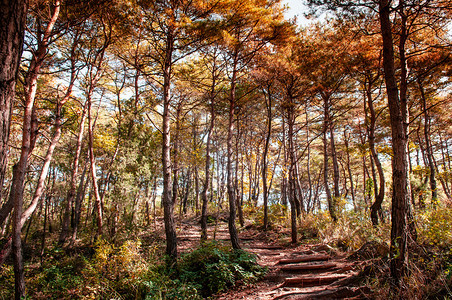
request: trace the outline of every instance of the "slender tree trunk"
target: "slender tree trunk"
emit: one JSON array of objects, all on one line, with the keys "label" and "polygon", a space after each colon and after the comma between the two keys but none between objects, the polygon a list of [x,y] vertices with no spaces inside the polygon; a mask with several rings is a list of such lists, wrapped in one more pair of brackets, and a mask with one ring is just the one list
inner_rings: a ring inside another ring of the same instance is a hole
[{"label": "slender tree trunk", "polygon": [[297,243],[297,217],[296,192],[296,172],[294,146],[294,125],[295,119],[293,103],[291,98],[289,105],[287,114],[289,119],[287,120],[288,126],[288,134],[287,132],[288,146],[289,169],[288,176],[288,190],[289,202],[291,206],[291,241],[293,244]]},{"label": "slender tree trunk", "polygon": [[282,164],[286,167],[284,168],[283,169],[281,187],[282,191],[281,192],[281,201],[283,206],[287,207],[289,197],[288,194],[288,188],[287,179],[288,175],[286,170],[288,165],[289,165],[288,160],[288,151],[286,143],[286,124],[285,117],[283,117],[282,120],[282,142],[284,158],[284,163]]},{"label": "slender tree trunk", "polygon": [[[310,139],[310,133],[309,112],[309,101],[308,101],[305,106],[306,124],[306,135],[307,151],[307,155],[306,168],[309,187],[309,195],[307,201],[308,205],[311,206],[312,202],[312,189],[311,168],[311,163],[310,165],[311,159],[311,147],[309,139]],[[310,209],[307,209],[308,213]]]},{"label": "slender tree trunk", "polygon": [[[240,139],[242,134],[238,125],[238,132],[236,140],[235,149],[235,167],[236,165],[234,172],[234,187],[236,200],[236,204],[238,213],[239,222],[240,226],[244,227],[244,218],[242,206],[242,202],[240,200],[240,196],[238,186],[238,179],[239,151],[239,147]],[[237,119],[237,124],[239,121],[237,117]]]},{"label": "slender tree trunk", "polygon": [[324,182],[325,190],[327,198],[329,212],[333,222],[337,221],[336,207],[335,202],[335,198],[334,200],[329,186],[328,179],[329,175],[328,174],[329,167],[328,160],[328,143],[327,134],[330,126],[329,105],[329,97],[323,97],[324,103],[324,113],[323,136],[323,156],[324,160],[323,164],[324,170]]},{"label": "slender tree trunk", "polygon": [[194,202],[195,215],[198,216],[199,214],[199,176],[198,167],[199,166],[195,165],[194,170],[195,189],[194,194],[195,192],[195,204]]},{"label": "slender tree trunk", "polygon": [[236,213],[236,197],[233,182],[233,171],[232,167],[233,159],[233,149],[232,144],[234,125],[234,121],[236,101],[236,87],[237,67],[238,61],[237,57],[237,53],[235,53],[234,58],[232,75],[231,82],[231,86],[229,104],[228,126],[227,145],[227,186],[229,205],[229,217],[228,224],[232,247],[235,249],[240,249],[239,241],[235,223]]},{"label": "slender tree trunk", "polygon": [[77,184],[78,168],[80,158],[80,154],[82,150],[83,132],[85,127],[86,111],[86,104],[85,102],[80,120],[79,130],[77,139],[77,143],[75,149],[75,153],[74,160],[72,164],[71,177],[70,185],[66,200],[66,204],[60,236],[58,242],[62,245],[66,240],[69,229],[69,222],[72,208],[72,204],[74,200],[77,188]]},{"label": "slender tree trunk", "polygon": [[73,246],[77,238],[78,230],[80,222],[81,211],[81,207],[87,185],[88,185],[88,181],[84,184],[87,169],[87,165],[86,162],[81,176],[81,177],[79,185],[76,196],[75,195],[74,216],[74,225],[72,229],[71,247],[72,246]]},{"label": "slender tree trunk", "polygon": [[[180,123],[180,118],[182,107],[182,100],[180,100],[177,106],[176,113],[176,125],[173,145],[172,150],[172,171],[173,175],[172,188],[172,201],[173,205],[176,205],[177,200],[179,196],[179,145]],[[184,203],[181,203],[181,207],[182,205]]]},{"label": "slender tree trunk", "polygon": [[347,130],[344,130],[344,141],[346,148],[347,170],[350,182],[351,193],[354,210],[355,213],[358,212],[355,196],[355,189],[354,185],[353,176],[351,169],[350,151],[349,144],[349,135],[347,135]]},{"label": "slender tree trunk", "polygon": [[267,129],[265,141],[264,152],[262,158],[262,171],[263,193],[264,217],[263,224],[265,232],[267,230],[269,225],[268,222],[268,199],[269,193],[267,184],[268,170],[268,153],[271,136],[272,122],[272,97],[270,89],[271,89],[271,83],[267,87],[267,97],[265,98],[265,102],[267,110]]},{"label": "slender tree trunk", "polygon": [[[207,240],[207,213],[208,199],[207,194],[209,189],[210,177],[210,164],[211,158],[210,154],[211,142],[211,137],[213,130],[215,122],[215,116],[214,103],[213,98],[211,98],[210,107],[210,123],[207,135],[206,146],[205,172],[205,179],[203,188],[201,196],[202,202],[201,225],[201,241]],[[214,87],[214,82],[213,85]]]},{"label": "slender tree trunk", "polygon": [[[66,204],[62,224],[62,229],[60,233],[59,240],[59,244],[63,244],[66,240],[68,234],[69,228],[70,219],[72,210],[73,202],[75,196],[76,190],[76,184],[78,173],[78,168],[80,155],[82,147],[83,133],[85,124],[86,114],[86,102],[83,107],[80,121],[79,130],[76,146],[74,161],[73,161],[71,173],[70,187],[67,196]],[[73,44],[71,59],[71,83],[68,90],[66,94],[67,97],[66,102],[69,98],[73,87],[73,84],[76,78],[75,53],[75,49],[77,45],[78,40],[75,40]]]},{"label": "slender tree trunk", "polygon": [[31,203],[27,209],[23,212],[21,221],[23,226],[25,222],[34,212],[36,208],[43,193],[45,186],[45,180],[48,174],[49,169],[53,154],[53,153],[61,135],[61,128],[62,126],[60,114],[61,114],[61,108],[62,104],[58,102],[56,110],[55,132],[49,145],[44,161],[33,197]]},{"label": "slender tree trunk", "polygon": [[368,126],[368,138],[369,146],[371,153],[371,157],[378,171],[379,185],[375,182],[375,202],[371,205],[370,212],[372,222],[374,226],[377,226],[379,222],[379,216],[382,223],[384,221],[382,217],[383,215],[381,206],[383,202],[384,198],[385,190],[385,180],[384,173],[380,159],[379,159],[375,144],[376,113],[374,108],[371,90],[371,83],[372,81],[369,77],[367,80],[366,95],[365,104],[366,102],[369,109],[370,115],[370,122]]},{"label": "slender tree trunk", "polygon": [[432,196],[431,202],[433,206],[437,205],[438,198],[437,191],[436,175],[435,173],[436,171],[434,163],[433,152],[432,145],[430,137],[430,128],[431,124],[430,120],[430,116],[427,108],[426,97],[422,82],[420,78],[418,78],[418,84],[421,94],[423,108],[424,114],[424,136],[426,148],[426,151],[429,169],[430,185]]},{"label": "slender tree trunk", "polygon": [[340,178],[339,171],[339,166],[337,157],[337,153],[335,145],[334,131],[333,124],[332,125],[330,120],[330,129],[329,127],[330,132],[331,148],[331,153],[333,165],[333,169],[334,187],[334,202],[337,203],[337,202],[341,195],[340,196],[339,182]]},{"label": "slender tree trunk", "polygon": [[190,168],[187,172],[185,180],[185,188],[183,200],[183,213],[185,216],[187,212],[188,200],[190,192],[191,184],[191,172]]},{"label": "slender tree trunk", "polygon": [[92,106],[92,101],[91,96],[93,87],[91,87],[87,97],[88,105],[88,139],[90,168],[91,172],[92,182],[92,189],[94,193],[95,201],[95,206],[97,225],[97,232],[96,237],[101,237],[103,230],[103,214],[102,207],[97,178],[93,142],[94,144],[93,127]]},{"label": "slender tree trunk", "polygon": [[164,211],[164,216],[166,240],[166,253],[170,259],[167,263],[171,264],[175,263],[177,259],[177,239],[174,218],[174,203],[171,196],[171,157],[170,152],[171,148],[170,127],[170,103],[171,99],[170,92],[171,78],[172,56],[174,49],[174,29],[171,25],[167,34],[166,47],[166,53],[163,72],[164,76],[163,91],[163,105],[162,128],[163,139],[162,148],[163,185],[162,199],[162,203]]}]

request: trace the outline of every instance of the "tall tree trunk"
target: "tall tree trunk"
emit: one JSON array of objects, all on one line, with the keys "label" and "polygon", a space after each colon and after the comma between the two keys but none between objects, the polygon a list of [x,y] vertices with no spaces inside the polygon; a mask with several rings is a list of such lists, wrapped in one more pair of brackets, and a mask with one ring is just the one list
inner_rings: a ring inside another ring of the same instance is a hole
[{"label": "tall tree trunk", "polygon": [[287,132],[288,146],[287,148],[289,161],[288,184],[288,193],[289,201],[291,208],[291,242],[295,244],[297,241],[297,208],[296,201],[297,203],[296,194],[296,171],[294,147],[294,124],[295,120],[294,105],[291,98],[289,105],[287,113],[288,133]]},{"label": "tall tree trunk", "polygon": [[[23,120],[22,137],[21,152],[19,161],[17,165],[17,182],[11,186],[15,190],[11,190],[10,197],[12,197],[14,205],[13,224],[12,246],[15,280],[15,298],[18,299],[25,297],[25,288],[23,264],[21,235],[22,223],[23,198],[25,174],[28,167],[28,161],[31,151],[33,143],[32,130],[32,117],[34,109],[34,104],[37,88],[37,82],[40,70],[47,53],[50,37],[55,23],[59,15],[60,2],[56,0],[52,13],[51,18],[48,23],[42,36],[42,40],[39,41],[37,50],[32,57],[30,63],[28,71],[25,77],[24,89],[25,95],[24,116]],[[21,11],[21,7],[17,7]]]},{"label": "tall tree trunk", "polygon": [[48,174],[49,169],[53,154],[53,153],[61,135],[61,129],[62,125],[61,118],[61,111],[62,105],[69,99],[69,95],[64,100],[57,104],[55,122],[55,131],[48,148],[40,174],[34,194],[31,202],[28,208],[23,212],[21,221],[23,226],[25,222],[34,212],[36,208],[43,193],[45,186],[45,180]]},{"label": "tall tree trunk", "polygon": [[233,171],[232,167],[233,159],[233,148],[232,144],[234,125],[234,121],[236,101],[236,88],[237,68],[238,60],[237,56],[237,52],[235,52],[234,57],[231,84],[230,96],[229,101],[228,124],[227,147],[227,186],[229,205],[229,217],[228,224],[229,232],[231,240],[232,247],[235,249],[240,249],[239,241],[235,223],[236,213],[236,198],[234,186],[233,181]]},{"label": "tall tree trunk", "polygon": [[382,205],[384,199],[385,189],[385,180],[384,173],[381,162],[379,158],[376,150],[375,139],[376,119],[377,117],[373,103],[372,95],[371,91],[373,79],[367,77],[366,95],[365,104],[366,102],[369,109],[370,115],[370,122],[368,125],[368,137],[369,147],[371,152],[371,156],[376,167],[378,172],[379,183],[378,187],[375,181],[375,200],[370,209],[371,220],[373,225],[377,226],[379,222],[379,217],[381,222],[383,222]]},{"label": "tall tree trunk", "polygon": [[75,148],[75,152],[74,161],[72,162],[71,179],[69,189],[66,200],[66,204],[60,236],[58,242],[62,245],[66,240],[69,229],[69,224],[71,213],[72,208],[72,204],[74,200],[77,188],[77,180],[80,156],[82,150],[83,132],[85,127],[86,111],[86,104],[85,102],[80,120],[79,130],[77,139],[77,143]]},{"label": "tall tree trunk", "polygon": [[194,205],[195,215],[198,216],[199,214],[199,176],[198,167],[199,166],[195,165],[194,170],[195,189],[194,193],[195,193]]},{"label": "tall tree trunk", "polygon": [[430,116],[427,108],[426,97],[422,82],[420,78],[418,78],[418,84],[421,94],[424,116],[424,136],[428,163],[430,174],[429,172],[430,182],[430,186],[432,197],[431,202],[433,206],[437,205],[438,198],[437,191],[436,175],[435,173],[436,171],[434,163],[433,152],[432,145],[430,137],[430,127],[431,125]]},{"label": "tall tree trunk", "polygon": [[265,102],[267,111],[267,129],[265,141],[264,152],[262,158],[262,171],[263,193],[264,217],[263,224],[265,232],[268,228],[268,199],[269,193],[267,184],[268,170],[268,153],[271,136],[272,122],[272,97],[270,89],[271,89],[271,83],[267,87],[267,94],[265,98]]},{"label": "tall tree trunk", "polygon": [[335,145],[334,131],[334,127],[330,119],[330,124],[329,128],[330,132],[331,148],[331,153],[333,165],[333,169],[334,189],[334,202],[337,203],[337,202],[341,195],[340,196],[339,182],[340,178],[339,171],[339,166],[337,157],[337,153]]},{"label": "tall tree trunk", "polygon": [[208,199],[207,194],[209,189],[210,177],[210,164],[211,158],[210,154],[211,142],[211,137],[213,130],[215,122],[215,118],[214,101],[211,97],[210,104],[210,123],[207,135],[206,146],[205,170],[205,179],[203,188],[201,196],[202,202],[201,225],[201,241],[207,240],[207,213]]},{"label": "tall tree trunk", "polygon": [[[172,154],[172,171],[173,175],[172,188],[172,201],[173,205],[176,205],[177,200],[179,196],[179,145],[180,123],[180,119],[182,107],[182,101],[181,99],[177,105],[176,114],[176,125],[174,137],[173,141]],[[184,203],[180,203],[181,206]]]},{"label": "tall tree trunk", "polygon": [[[78,174],[78,167],[82,144],[85,119],[86,119],[86,102],[83,107],[80,121],[79,130],[76,146],[75,157],[72,166],[71,174],[70,187],[67,196],[65,210],[62,223],[62,227],[59,238],[59,243],[63,244],[67,238],[74,197],[76,192],[76,182]],[[73,85],[77,75],[75,56],[75,52],[78,42],[78,38],[76,38],[73,43],[71,54],[71,83],[66,94],[66,98],[65,103],[69,98],[72,91]]]},{"label": "tall tree trunk", "polygon": [[103,73],[103,65],[105,56],[105,52],[111,41],[111,27],[108,32],[105,33],[105,38],[102,45],[95,51],[92,57],[88,57],[89,70],[87,76],[87,87],[86,96],[88,120],[88,147],[92,185],[92,190],[94,194],[95,200],[94,206],[96,214],[97,231],[95,238],[100,237],[103,232],[103,207],[97,179],[94,149],[94,138],[93,134],[95,121],[97,117],[93,118],[92,113],[92,106],[94,90],[100,79]]},{"label": "tall tree trunk", "polygon": [[74,245],[75,242],[77,238],[78,230],[80,222],[81,210],[82,201],[84,197],[86,188],[88,184],[89,181],[86,182],[86,184],[84,183],[86,174],[87,166],[86,162],[81,176],[81,177],[78,189],[75,197],[74,214],[74,224],[72,229],[71,246]]},{"label": "tall tree trunk", "polygon": [[[307,175],[309,187],[309,193],[307,201],[309,207],[313,207],[312,202],[312,189],[311,168],[311,163],[310,165],[311,159],[311,153],[310,140],[309,142],[310,137],[310,133],[309,112],[309,101],[308,101],[305,106],[306,126],[306,133],[307,153],[307,157],[306,165]],[[307,212],[311,211],[307,208]]]},{"label": "tall tree trunk", "polygon": [[392,147],[393,151],[392,166],[393,187],[392,204],[392,214],[391,241],[390,255],[391,257],[390,267],[391,275],[396,285],[400,285],[401,281],[407,272],[408,253],[407,252],[409,200],[408,173],[407,148],[407,137],[404,128],[404,117],[403,108],[399,96],[395,70],[392,28],[390,19],[391,7],[391,1],[387,0],[379,0],[379,12],[381,32],[383,44],[383,65],[389,108],[392,137]]},{"label": "tall tree trunk", "polygon": [[93,129],[94,131],[93,124],[92,107],[91,90],[88,95],[88,135],[89,157],[91,174],[92,182],[92,189],[94,194],[95,200],[95,206],[97,225],[97,232],[96,236],[99,237],[102,235],[103,229],[103,213],[97,178],[94,151],[94,145],[93,147],[94,142]]},{"label": "tall tree trunk", "polygon": [[[244,218],[242,206],[242,203],[239,192],[238,178],[239,154],[239,145],[242,133],[240,130],[240,126],[236,126],[238,127],[238,133],[236,138],[235,149],[235,167],[236,165],[234,172],[234,187],[236,200],[236,204],[238,213],[239,222],[240,226],[244,227]],[[237,124],[239,121],[237,117],[237,119]]]},{"label": "tall tree trunk", "polygon": [[[1,194],[7,165],[8,149],[8,143],[9,139],[12,105],[15,95],[15,89],[20,61],[22,55],[28,0],[10,0],[8,1],[1,1],[0,6],[0,10],[2,13],[0,17],[0,39],[2,42],[0,48],[0,199],[4,197]],[[10,208],[8,214],[11,211],[13,204],[9,203]],[[6,218],[7,214],[3,220],[0,219],[0,226]]]},{"label": "tall tree trunk", "polygon": [[177,239],[174,218],[174,203],[171,196],[171,156],[170,152],[171,148],[170,127],[170,105],[171,97],[170,93],[171,79],[172,56],[174,49],[174,29],[171,25],[167,34],[166,47],[166,54],[164,63],[163,78],[164,76],[163,89],[163,105],[162,128],[163,141],[162,146],[163,187],[162,198],[162,203],[164,211],[164,217],[166,240],[166,253],[169,258],[168,264],[172,264],[176,262],[177,258]]},{"label": "tall tree trunk", "polygon": [[349,142],[349,135],[347,135],[347,130],[344,130],[344,141],[346,149],[347,169],[348,174],[350,182],[351,193],[353,206],[355,214],[357,211],[358,213],[355,196],[355,189],[354,185],[353,176],[351,169],[350,151]]},{"label": "tall tree trunk", "polygon": [[329,105],[329,97],[323,97],[324,103],[324,108],[323,141],[323,156],[324,160],[323,164],[324,172],[323,170],[324,178],[324,182],[325,190],[327,198],[329,212],[333,222],[337,221],[336,207],[335,202],[336,202],[331,193],[328,181],[328,177],[329,177],[328,173],[329,169],[328,159],[328,142],[327,135],[329,130],[330,124]]}]

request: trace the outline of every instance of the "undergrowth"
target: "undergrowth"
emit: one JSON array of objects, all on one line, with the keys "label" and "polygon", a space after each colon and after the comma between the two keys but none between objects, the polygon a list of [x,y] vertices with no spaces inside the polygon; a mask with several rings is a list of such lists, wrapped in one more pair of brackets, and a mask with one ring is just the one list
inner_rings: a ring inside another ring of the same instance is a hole
[{"label": "undergrowth", "polygon": [[[163,257],[158,258],[152,255],[144,255],[140,241],[127,241],[120,246],[116,246],[104,240],[100,240],[95,244],[93,255],[67,254],[60,248],[56,247],[50,250],[47,258],[40,267],[36,264],[26,265],[28,295],[33,299],[146,299],[150,300],[177,299],[200,299],[209,297],[216,293],[222,292],[238,283],[246,284],[256,281],[265,274],[266,269],[257,265],[255,256],[242,250],[233,250],[214,242],[205,243],[190,253],[183,255],[179,260],[177,265],[171,268],[165,266]],[[9,299],[13,297],[14,285],[14,274],[11,266],[1,266],[0,271],[0,299]]]}]

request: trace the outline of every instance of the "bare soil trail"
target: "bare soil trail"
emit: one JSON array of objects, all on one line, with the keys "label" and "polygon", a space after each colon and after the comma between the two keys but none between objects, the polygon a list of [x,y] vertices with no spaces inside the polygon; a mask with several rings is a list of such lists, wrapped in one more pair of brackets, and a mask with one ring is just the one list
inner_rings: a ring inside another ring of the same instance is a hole
[{"label": "bare soil trail", "polygon": [[[347,259],[347,255],[336,251],[327,245],[323,244],[307,244],[293,245],[289,244],[289,240],[281,237],[285,233],[277,230],[265,232],[249,226],[239,232],[242,248],[257,255],[259,265],[268,266],[269,272],[264,279],[252,285],[237,286],[225,293],[217,295],[216,299],[226,300],[239,299],[261,300],[296,299],[374,299],[369,288],[359,286],[360,273],[363,269],[366,263],[365,261]],[[200,235],[200,227],[195,218],[178,223],[178,245],[181,253],[188,252],[199,245]],[[215,240],[226,243],[230,240],[226,222],[220,221],[216,224],[210,224],[208,228],[208,236],[210,240],[215,236]]]}]

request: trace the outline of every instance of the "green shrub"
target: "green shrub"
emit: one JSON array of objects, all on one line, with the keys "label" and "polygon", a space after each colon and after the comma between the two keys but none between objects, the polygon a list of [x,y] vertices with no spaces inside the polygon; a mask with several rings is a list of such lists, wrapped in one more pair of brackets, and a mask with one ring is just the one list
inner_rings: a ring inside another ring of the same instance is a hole
[{"label": "green shrub", "polygon": [[202,299],[198,292],[198,287],[192,284],[182,282],[178,279],[172,279],[166,275],[161,273],[155,273],[153,278],[145,283],[145,285],[147,292],[145,299],[148,300],[168,300],[191,299],[195,300]]},{"label": "green shrub", "polygon": [[223,291],[232,286],[237,282],[250,283],[262,277],[266,273],[266,269],[257,264],[255,256],[242,250],[232,250],[212,241],[204,244],[199,248],[190,253],[183,256],[179,266],[180,280],[184,282],[191,283],[199,292],[203,297],[207,297],[219,292]]}]

